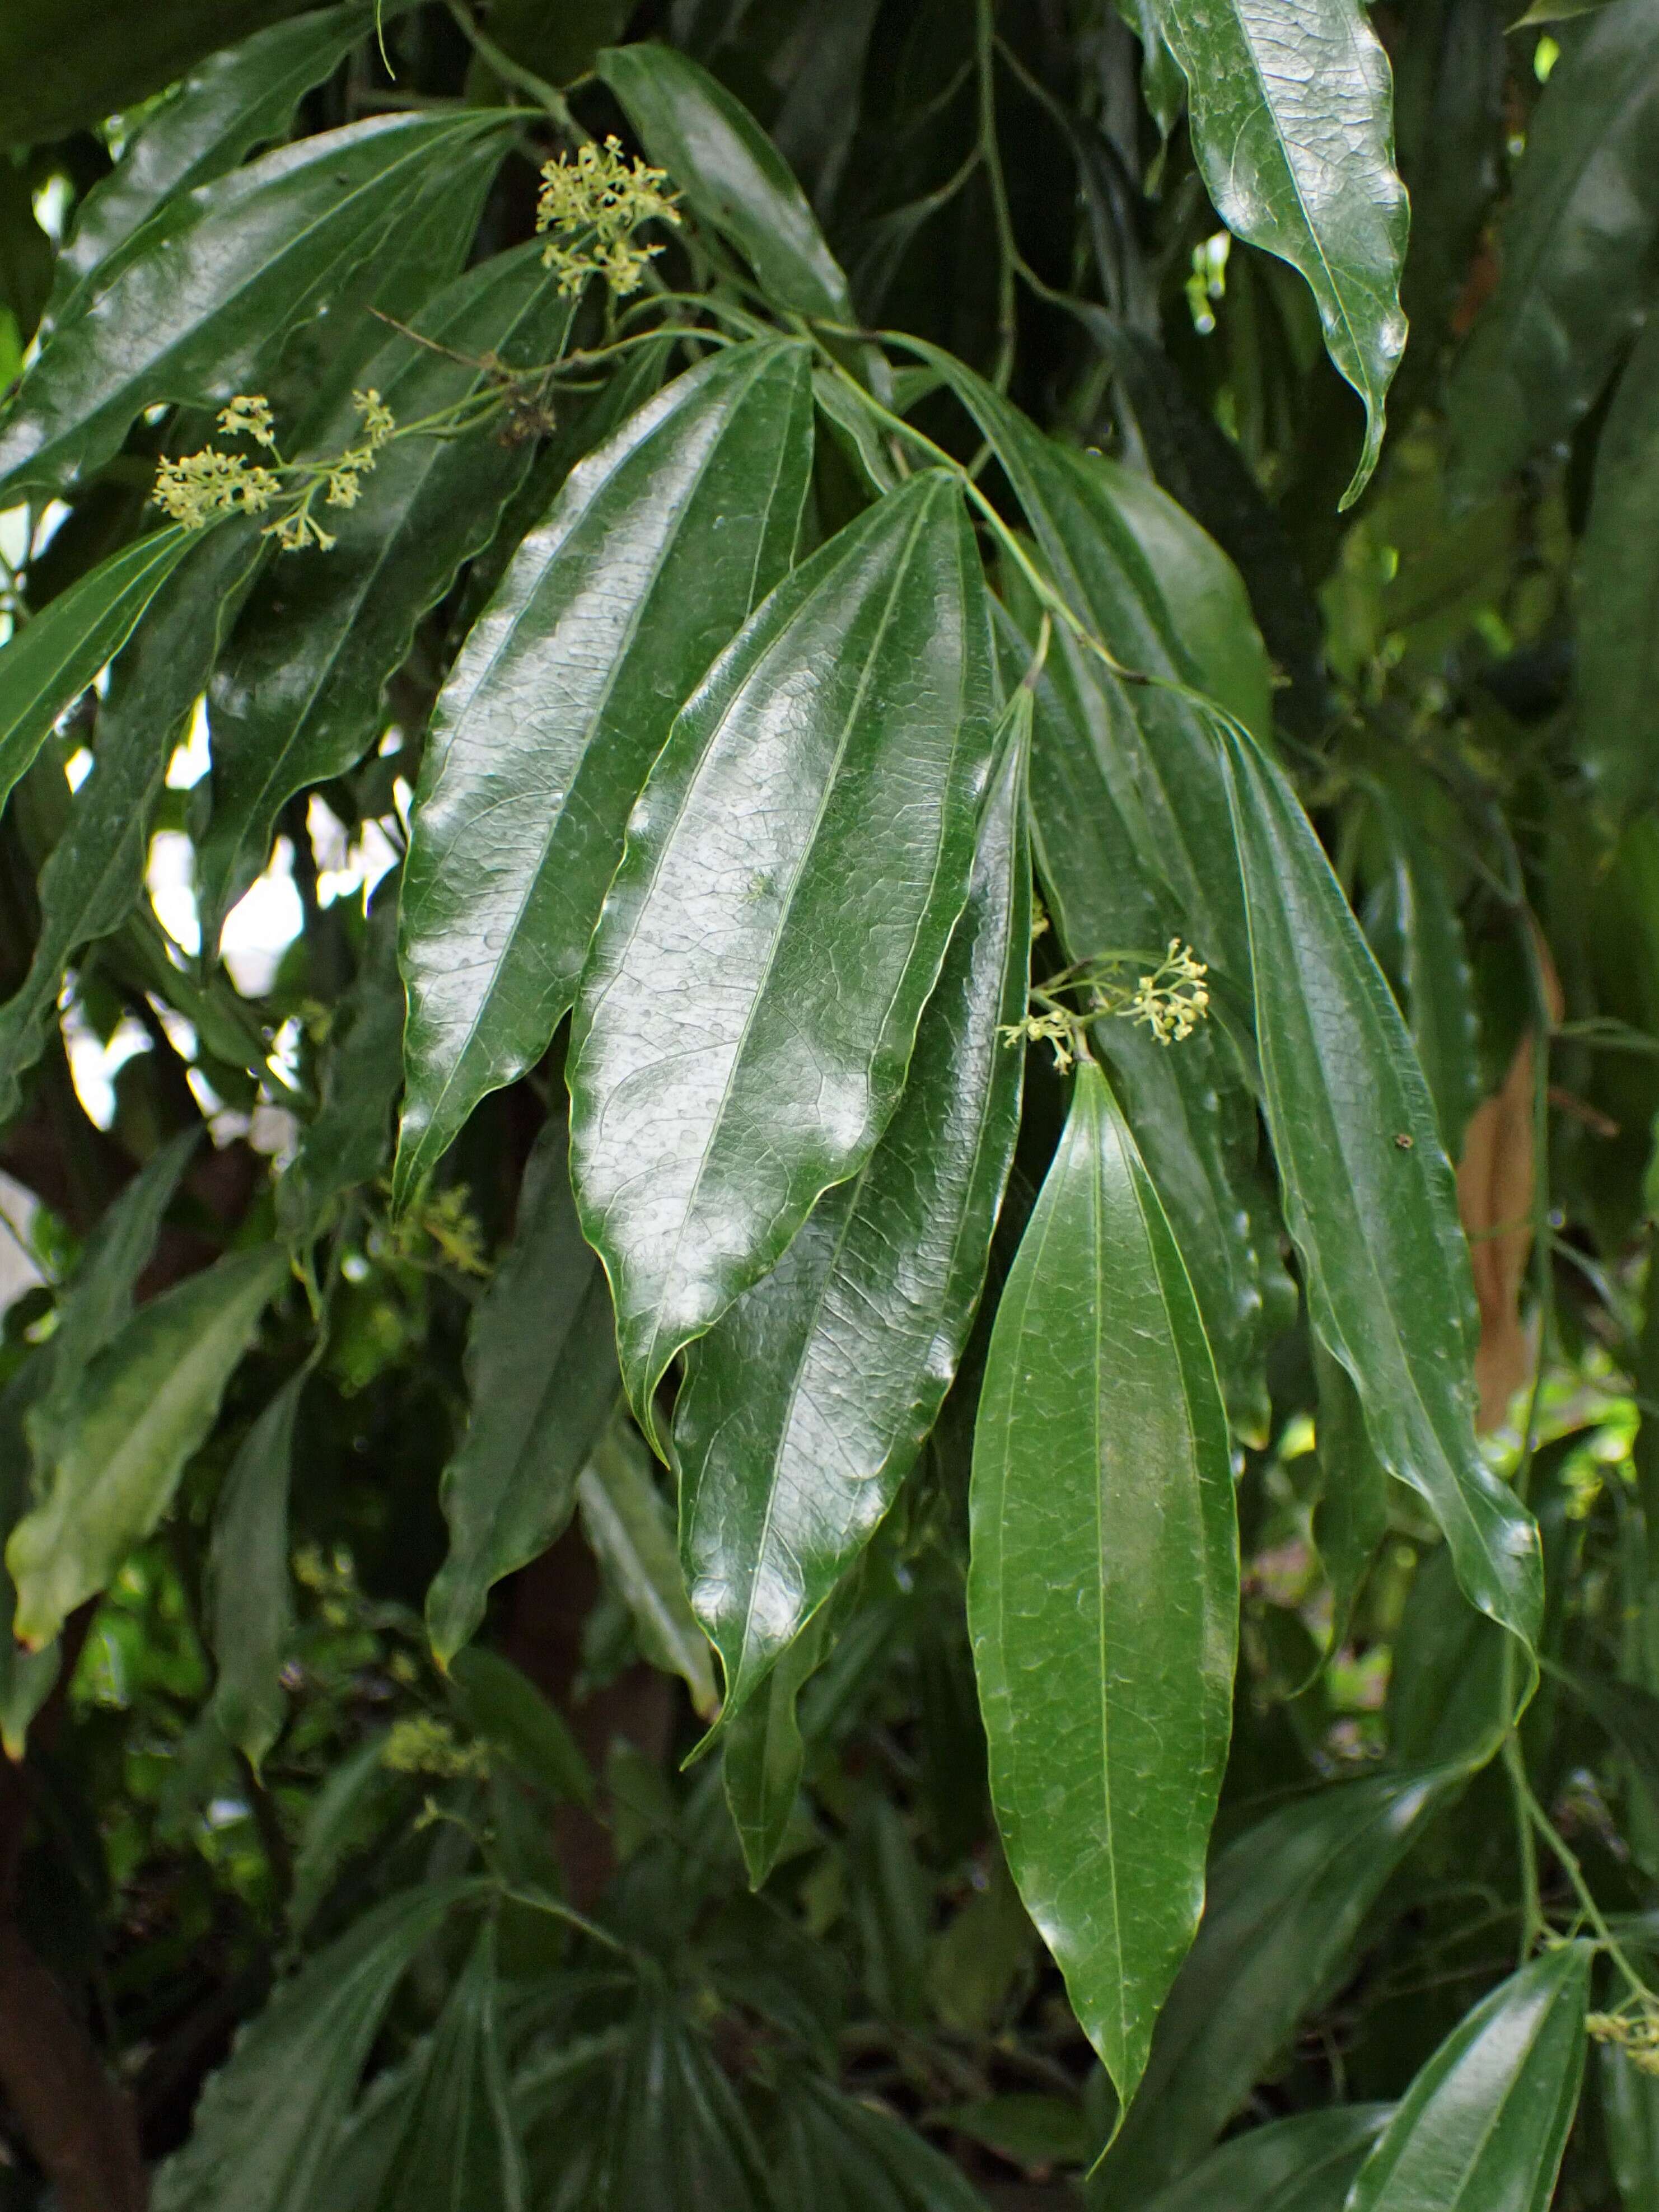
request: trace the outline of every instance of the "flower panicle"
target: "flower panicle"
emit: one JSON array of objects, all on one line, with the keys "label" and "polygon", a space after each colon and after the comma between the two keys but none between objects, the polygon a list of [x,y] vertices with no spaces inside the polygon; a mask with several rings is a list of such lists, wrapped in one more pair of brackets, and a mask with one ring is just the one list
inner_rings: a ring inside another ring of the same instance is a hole
[{"label": "flower panicle", "polygon": [[225,436],[246,438],[272,455],[273,466],[211,447],[159,464],[151,501],[186,530],[195,530],[233,514],[264,514],[282,501],[290,501],[264,529],[283,550],[331,550],[337,541],[311,514],[312,502],[320,489],[325,504],[347,509],[357,504],[365,477],[397,429],[395,416],[373,387],[352,394],[362,427],[359,441],[330,460],[312,464],[287,464],[281,459],[270,404],[264,395],[238,395],[219,411],[216,426]]},{"label": "flower panicle", "polygon": [[650,260],[663,250],[661,243],[641,246],[635,234],[647,221],[679,225],[678,194],[669,188],[665,171],[624,156],[619,140],[612,134],[601,145],[589,141],[575,155],[549,161],[542,168],[536,225],[538,233],[554,233],[543,254],[544,265],[556,275],[559,293],[570,297],[580,292],[590,276],[601,276],[615,297],[626,297],[639,288]]},{"label": "flower panicle", "polygon": [[1206,981],[1207,968],[1178,937],[1170,939],[1164,959],[1152,973],[1141,975],[1127,1006],[1115,1010],[1132,1021],[1148,1027],[1160,1045],[1184,1041],[1207,1014],[1210,995]]}]

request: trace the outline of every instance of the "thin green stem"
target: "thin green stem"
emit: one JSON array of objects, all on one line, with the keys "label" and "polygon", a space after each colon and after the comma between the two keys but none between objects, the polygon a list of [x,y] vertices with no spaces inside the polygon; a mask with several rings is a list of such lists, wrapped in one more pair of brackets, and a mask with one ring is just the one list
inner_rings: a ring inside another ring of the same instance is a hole
[{"label": "thin green stem", "polygon": [[[1512,1782],[1534,1827],[1567,1875],[1584,1918],[1594,1930],[1598,1943],[1615,1965],[1638,2002],[1651,2007],[1659,2000],[1634,1967],[1613,1933],[1586,1881],[1579,1860],[1553,1825],[1531,1788],[1517,1750],[1510,1767]],[[1510,1747],[1516,1741],[1512,1733],[1505,1746],[1505,1761],[1510,1764]]]},{"label": "thin green stem", "polygon": [[1522,1927],[1517,1965],[1523,1965],[1546,1930],[1541,1907],[1537,1851],[1530,1811],[1530,1796],[1517,1737],[1512,1729],[1505,1738],[1502,1754],[1515,1808],[1522,1892]]},{"label": "thin green stem", "polygon": [[1016,273],[1020,259],[1013,228],[998,136],[994,77],[996,40],[994,0],[976,0],[976,55],[979,100],[979,145],[991,198],[999,254],[998,312],[998,350],[991,380],[999,392],[1006,392],[1011,381],[1017,342]]},{"label": "thin green stem", "polygon": [[543,108],[562,131],[576,143],[586,143],[591,135],[579,125],[562,94],[553,86],[509,56],[478,27],[469,9],[459,0],[447,0],[449,12],[480,57],[503,82],[526,93]]}]

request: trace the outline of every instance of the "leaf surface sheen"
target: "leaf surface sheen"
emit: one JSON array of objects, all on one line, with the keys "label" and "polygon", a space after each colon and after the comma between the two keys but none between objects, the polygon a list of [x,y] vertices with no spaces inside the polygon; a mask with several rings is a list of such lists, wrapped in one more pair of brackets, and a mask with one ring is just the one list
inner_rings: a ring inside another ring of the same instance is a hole
[{"label": "leaf surface sheen", "polygon": [[617,1304],[618,1356],[635,1414],[654,1440],[651,1395],[673,1356],[778,1261],[821,1193],[860,1168],[898,1102],[920,1017],[968,891],[978,809],[989,766],[992,677],[984,577],[954,480],[930,471],[865,513],[778,586],[680,714],[630,820],[626,852],[595,930],[572,1034],[572,1158],[584,1231],[605,1261]]},{"label": "leaf surface sheen", "polygon": [[470,636],[434,710],[405,872],[400,954],[410,1004],[405,1049],[409,1083],[394,1182],[404,1198],[451,1143],[478,1099],[535,1063],[570,1004],[601,902],[621,857],[627,817],[683,700],[790,562],[811,462],[810,381],[805,349],[787,342],[735,346],[675,380],[572,472],[545,520],[526,538]]},{"label": "leaf surface sheen", "polygon": [[1229,1738],[1237,1618],[1237,1544],[1226,1419],[1193,1291],[1151,1181],[1099,1066],[1080,1062],[1067,1125],[1002,1296],[991,1340],[975,1436],[968,1606],[998,1820],[1011,1869],[1030,1917],[1062,1968],[1074,2008],[1127,2106],[1144,2071],[1154,2019],[1199,1923],[1208,1836]]},{"label": "leaf surface sheen", "polygon": [[1024,1057],[997,1034],[1025,1013],[1030,963],[1030,873],[1024,823],[1024,738],[1013,732],[982,815],[969,895],[921,1022],[900,1107],[859,1176],[824,1194],[775,1269],[746,1292],[693,1348],[675,1417],[675,1461],[680,1477],[682,1558],[694,1608],[722,1658],[728,1722],[836,1584],[891,1504],[950,1385],[977,1302],[1019,1119]]}]

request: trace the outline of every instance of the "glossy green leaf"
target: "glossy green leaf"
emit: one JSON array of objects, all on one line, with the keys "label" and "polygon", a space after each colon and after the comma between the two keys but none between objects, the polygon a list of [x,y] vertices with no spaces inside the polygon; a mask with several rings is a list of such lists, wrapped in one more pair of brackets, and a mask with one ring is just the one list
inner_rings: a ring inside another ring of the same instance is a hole
[{"label": "glossy green leaf", "polygon": [[1577,662],[1577,750],[1598,799],[1611,817],[1623,817],[1659,797],[1659,647],[1650,614],[1659,592],[1659,319],[1650,319],[1624,369],[1597,445],[1593,497],[1581,550]]},{"label": "glossy green leaf", "polygon": [[1186,103],[1186,81],[1160,27],[1157,0],[1116,0],[1117,10],[1141,42],[1142,58],[1140,79],[1142,95],[1163,141],[1167,142],[1182,118]]},{"label": "glossy green leaf", "polygon": [[1577,2100],[1585,2053],[1584,2022],[1593,1950],[1589,1944],[1566,1944],[1547,1953],[1511,1977],[1467,2015],[1417,2075],[1349,2193],[1350,2212],[1443,2212],[1451,2205],[1480,2212],[1547,2212]]},{"label": "glossy green leaf", "polygon": [[1226,1419],[1193,1291],[1157,1195],[1100,1068],[1081,1062],[1065,1133],[1003,1293],[991,1340],[975,1437],[968,1603],[999,1826],[1010,1866],[1030,1915],[1063,1970],[1074,2010],[1127,2106],[1144,2069],[1153,2021],[1200,1920],[1207,1840],[1228,1742],[1237,1614],[1237,1547]]},{"label": "glossy green leaf", "polygon": [[417,2078],[406,2125],[374,2202],[375,2212],[520,2212],[526,2201],[523,2160],[508,2109],[506,2060],[499,2012],[495,1929],[487,1919],[436,2023]]},{"label": "glossy green leaf", "polygon": [[786,1650],[758,1689],[722,1729],[724,1795],[740,1843],[751,1887],[760,1888],[781,1857],[799,1793],[807,1753],[798,1708],[800,1691],[823,1656],[823,1615],[816,1616]]},{"label": "glossy green leaf", "polygon": [[730,239],[746,257],[768,297],[787,309],[847,325],[854,319],[845,276],[831,253],[798,181],[752,116],[717,79],[684,53],[652,41],[602,51],[594,66],[618,99],[652,161],[665,168],[696,216]]},{"label": "glossy green leaf", "polygon": [[[264,867],[274,823],[283,805],[297,792],[346,771],[380,736],[383,687],[406,659],[419,617],[447,592],[462,562],[488,543],[504,503],[529,465],[530,444],[505,438],[498,419],[460,436],[398,439],[380,453],[354,505],[326,517],[337,543],[326,554],[271,562],[256,584],[210,692],[213,756],[212,818],[199,848],[198,878],[204,945],[216,946],[225,915]],[[401,423],[424,422],[480,392],[498,365],[523,369],[560,353],[573,307],[559,298],[533,243],[485,262],[438,295],[414,323],[427,345],[395,332],[361,373]],[[345,451],[362,433],[358,409],[349,398],[305,441],[312,459]]]},{"label": "glossy green leaf", "polygon": [[691,1352],[674,1420],[682,1559],[694,1608],[722,1660],[726,1718],[733,1717],[866,1542],[917,1455],[955,1372],[978,1299],[1019,1121],[1023,1058],[998,1033],[1025,1014],[1030,966],[1030,873],[1024,823],[1024,776],[1031,693],[1022,688],[997,779],[984,807],[969,895],[918,1029],[902,1101],[859,1176],[825,1194],[775,1269],[740,1297]]},{"label": "glossy green leaf", "polygon": [[1191,135],[1196,158],[1216,210],[1235,234],[1297,267],[1314,293],[1330,360],[1366,405],[1367,431],[1362,456],[1342,504],[1356,500],[1376,465],[1383,433],[1385,395],[1406,342],[1398,289],[1409,221],[1407,197],[1393,167],[1391,82],[1388,59],[1357,0],[1154,0],[1162,33],[1188,82]]},{"label": "glossy green leaf", "polygon": [[287,1699],[279,1680],[295,1622],[289,1559],[289,1497],[295,1428],[299,1403],[310,1370],[307,1366],[283,1385],[252,1425],[227,1474],[214,1518],[205,1586],[208,1638],[218,1668],[211,1711],[227,1739],[243,1751],[257,1771],[280,1733],[287,1716]]},{"label": "glossy green leaf", "polygon": [[153,817],[171,756],[210,669],[220,640],[262,550],[252,526],[238,520],[210,534],[166,577],[142,624],[116,662],[97,715],[94,768],[74,797],[68,822],[39,878],[40,925],[24,982],[0,1010],[0,1122],[18,1110],[21,1078],[38,1059],[70,963],[82,946],[120,928],[143,896]]},{"label": "glossy green leaf", "polygon": [[47,1642],[76,1606],[106,1586],[133,1545],[149,1533],[167,1509],[186,1461],[207,1435],[231,1372],[252,1340],[264,1310],[289,1272],[286,1255],[269,1244],[225,1258],[144,1305],[88,1370],[46,1495],[13,1532],[5,1556],[18,1593],[15,1633],[32,1647]]},{"label": "glossy green leaf", "polygon": [[259,386],[288,334],[323,315],[359,268],[381,252],[413,194],[455,167],[483,140],[505,151],[505,122],[496,114],[388,114],[306,139],[188,192],[118,249],[42,349],[0,425],[0,503],[9,503],[26,489],[62,491],[82,483],[117,450],[138,413],[160,400],[219,403]]},{"label": "glossy green leaf", "polygon": [[76,290],[173,195],[191,190],[235,168],[255,149],[285,135],[298,102],[373,28],[374,9],[363,0],[348,0],[346,4],[303,15],[298,21],[276,25],[197,64],[132,137],[112,172],[94,186],[76,208],[73,228],[58,257],[49,319],[61,319]]},{"label": "glossy green leaf", "polygon": [[307,2212],[320,2191],[366,2062],[398,1983],[416,1957],[455,1907],[477,1896],[481,1884],[451,1881],[400,1893],[371,1911],[285,1985],[238,2039],[226,2064],[207,2081],[187,2144],[162,2164],[154,2179],[154,2212]]},{"label": "glossy green leaf", "polygon": [[497,1654],[473,1645],[454,1656],[448,1670],[453,1690],[474,1733],[500,1749],[521,1774],[556,1797],[590,1804],[593,1793],[592,1780],[580,1751],[558,1712],[520,1669]]},{"label": "glossy green leaf", "polygon": [[821,1192],[860,1169],[898,1101],[921,1014],[965,897],[989,757],[992,682],[983,574],[954,479],[928,471],[851,524],[773,592],[679,715],[631,819],[626,852],[596,928],[573,1029],[572,1168],[585,1231],[605,1260],[616,1298],[619,1356],[631,1402],[650,1433],[654,1389],[675,1354],[777,1261]]},{"label": "glossy green leaf", "polygon": [[686,1595],[669,1516],[653,1477],[649,1458],[620,1417],[601,1440],[576,1485],[584,1531],[611,1585],[631,1614],[641,1650],[651,1663],[684,1680],[697,1712],[711,1718],[717,1702],[711,1653]]},{"label": "glossy green leaf", "polygon": [[1659,2191],[1659,2079],[1638,2069],[1624,2050],[1605,2044],[1599,2050],[1601,2104],[1609,2162],[1624,2212],[1646,2212]]},{"label": "glossy green leaf", "polygon": [[441,1480],[441,1499],[450,1533],[450,1553],[428,1590],[426,1622],[441,1664],[451,1662],[481,1625],[490,1586],[545,1551],[568,1520],[579,1478],[619,1395],[608,1288],[597,1259],[581,1237],[569,1184],[567,1133],[562,1116],[556,1114],[542,1130],[525,1173],[514,1237],[471,1319],[465,1361],[472,1410],[466,1434]]},{"label": "glossy green leaf", "polygon": [[[1318,1400],[1316,1431],[1322,1489],[1311,1529],[1332,1589],[1334,1648],[1342,1641],[1353,1604],[1376,1550],[1387,1532],[1389,1517],[1388,1477],[1366,1431],[1361,1402],[1348,1374],[1316,1336],[1312,1347]],[[1408,1764],[1431,1763],[1408,1754]]]},{"label": "glossy green leaf", "polygon": [[0,651],[0,803],[32,763],[52,728],[119,651],[154,599],[193,545],[190,533],[174,526],[148,535],[100,564],[19,629]]},{"label": "glossy green leaf", "polygon": [[1356,1385],[1373,1447],[1385,1469],[1419,1492],[1440,1522],[1469,1599],[1531,1648],[1543,1595],[1537,1531],[1529,1514],[1483,1460],[1475,1443],[1468,1327],[1472,1302],[1468,1258],[1431,1100],[1397,1009],[1308,821],[1285,779],[1246,737],[1223,732],[1250,929],[1256,1030],[1266,1112],[1282,1180],[1286,1221],[1301,1257],[1312,1325]]},{"label": "glossy green leaf", "polygon": [[1301,2017],[1322,1999],[1348,1966],[1353,1943],[1379,1891],[1451,1786],[1443,1776],[1415,1774],[1352,1783],[1284,1808],[1237,1838],[1212,1866],[1201,1931],[1163,2010],[1141,2093],[1102,2170],[1109,2201],[1139,2203],[1192,2168],[1290,2043]]},{"label": "glossy green leaf", "polygon": [[1636,1683],[1602,1674],[1558,1668],[1553,1670],[1554,1678],[1564,1681],[1629,1762],[1632,1771],[1647,1794],[1656,1812],[1659,1812],[1659,1697]]},{"label": "glossy green leaf", "polygon": [[1341,2212],[1351,2184],[1393,2110],[1389,2105],[1361,2104],[1303,2113],[1247,2130],[1218,2147],[1181,2180],[1157,2194],[1144,2212]]},{"label": "glossy green leaf", "polygon": [[1511,1642],[1492,1620],[1468,1603],[1460,1592],[1449,1549],[1442,1547],[1419,1561],[1395,1644],[1386,1710],[1391,1753],[1397,1765],[1413,1771],[1431,1766],[1477,1765],[1491,1756],[1508,1724],[1513,1698],[1509,1657]]},{"label": "glossy green leaf", "polygon": [[1568,40],[1528,126],[1527,148],[1498,238],[1499,280],[1455,370],[1447,400],[1453,436],[1452,482],[1470,501],[1495,489],[1509,472],[1534,454],[1566,438],[1595,399],[1622,346],[1644,316],[1644,289],[1632,280],[1659,229],[1659,167],[1652,155],[1659,132],[1659,15],[1647,0],[1620,0],[1601,10],[1581,37]]},{"label": "glossy green leaf", "polygon": [[673,381],[572,474],[545,520],[524,540],[439,698],[424,763],[404,883],[401,956],[411,1006],[405,1050],[410,1079],[395,1180],[404,1198],[453,1141],[478,1099],[536,1062],[571,1000],[600,903],[621,856],[627,817],[682,701],[791,559],[811,455],[806,353],[793,343],[734,346]]}]

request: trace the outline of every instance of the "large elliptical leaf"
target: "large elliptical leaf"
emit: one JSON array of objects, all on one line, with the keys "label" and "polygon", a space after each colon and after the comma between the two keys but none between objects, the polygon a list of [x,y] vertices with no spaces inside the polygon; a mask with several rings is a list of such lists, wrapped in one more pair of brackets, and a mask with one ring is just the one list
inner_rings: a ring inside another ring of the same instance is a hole
[{"label": "large elliptical leaf", "polygon": [[984,810],[969,896],[919,1027],[902,1102],[860,1175],[825,1194],[776,1267],[737,1301],[692,1350],[674,1421],[683,1563],[694,1609],[720,1656],[726,1684],[722,1721],[733,1719],[868,1540],[917,1455],[953,1376],[977,1303],[1018,1125],[1024,1059],[998,1032],[1024,1016],[1030,970],[1030,872],[1024,821],[1024,753],[1031,694],[1022,687],[1003,762]]},{"label": "large elliptical leaf", "polygon": [[1565,439],[1595,400],[1620,349],[1644,315],[1646,291],[1632,276],[1650,256],[1659,221],[1659,9],[1649,0],[1614,0],[1577,37],[1571,37],[1528,124],[1527,148],[1499,237],[1499,282],[1457,363],[1449,391],[1451,487],[1471,502],[1497,489],[1510,471],[1545,447]]},{"label": "large elliptical leaf", "polygon": [[621,855],[628,816],[681,702],[790,562],[811,461],[810,384],[806,349],[790,341],[732,347],[677,379],[572,472],[546,520],[524,540],[462,653],[434,710],[405,871],[400,955],[409,993],[408,1086],[394,1183],[403,1199],[447,1148],[482,1095],[512,1080],[540,1057],[572,998],[599,907]]},{"label": "large elliptical leaf", "polygon": [[[488,421],[462,436],[400,438],[381,450],[353,506],[326,515],[336,544],[325,556],[273,562],[257,582],[212,685],[213,816],[199,848],[198,875],[204,946],[216,949],[225,915],[264,868],[276,815],[292,794],[345,771],[380,737],[383,686],[405,659],[419,617],[444,594],[462,563],[488,542],[503,505],[530,464],[531,444],[503,438],[501,421]],[[560,352],[572,305],[559,299],[534,244],[491,258],[441,292],[414,323],[427,345],[394,333],[361,373],[401,423],[425,421],[483,389],[495,363],[512,370],[548,361]],[[317,459],[345,450],[361,434],[357,407],[349,398],[314,426],[305,447]]]},{"label": "large elliptical leaf", "polygon": [[1194,1295],[1156,1193],[1099,1066],[1080,1062],[1067,1124],[998,1307],[976,1419],[970,1504],[969,1619],[989,1748],[992,1796],[1009,1866],[1030,1917],[1063,1970],[1073,2008],[1127,2106],[1143,2074],[1156,2014],[1200,1922],[1208,1838],[1230,1733],[1238,1594],[1237,1542],[1226,1418]]},{"label": "large elliptical leaf", "polygon": [[1340,504],[1352,505],[1374,471],[1383,436],[1386,392],[1404,348],[1407,330],[1398,296],[1409,220],[1407,196],[1393,166],[1391,78],[1387,58],[1357,0],[1154,0],[1163,34],[1188,81],[1193,149],[1215,208],[1235,234],[1297,267],[1315,294],[1329,358],[1364,403],[1368,424],[1362,456]]},{"label": "large elliptical leaf", "polygon": [[1388,1473],[1419,1492],[1444,1532],[1463,1588],[1472,1601],[1532,1650],[1543,1601],[1539,1537],[1530,1514],[1482,1460],[1474,1438],[1469,1317],[1473,1302],[1468,1257],[1433,1103],[1398,1009],[1310,824],[1285,778],[1243,732],[1220,730],[1249,923],[1255,1024],[1265,1109],[1281,1178],[1286,1223],[1301,1258],[1310,1317],[1319,1338],[1354,1382],[1374,1450]]},{"label": "large elliptical leaf", "polygon": [[1601,805],[1615,821],[1651,803],[1659,792],[1659,629],[1651,615],[1659,600],[1659,316],[1651,316],[1626,366],[1597,444],[1593,497],[1582,546],[1577,662],[1578,706],[1577,750]]},{"label": "large elliptical leaf", "polygon": [[1585,2018],[1594,1946],[1565,1943],[1519,1970],[1464,2018],[1418,2075],[1349,2192],[1348,2212],[1443,2212],[1450,2206],[1479,2212],[1547,2212],[1578,2099],[1585,2052]]},{"label": "large elliptical leaf", "polygon": [[217,404],[258,386],[289,335],[319,317],[388,240],[409,200],[485,141],[505,146],[510,123],[497,114],[460,113],[383,116],[307,138],[185,194],[115,252],[44,346],[0,423],[0,504],[10,504],[26,490],[64,491],[82,482],[118,449],[137,414],[159,400]]},{"label": "large elliptical leaf", "polygon": [[849,525],[774,592],[682,711],[629,823],[627,849],[596,928],[575,1015],[571,1073],[573,1170],[584,1230],[605,1261],[617,1304],[618,1353],[632,1406],[654,1442],[652,1395],[673,1356],[778,1261],[822,1192],[860,1169],[897,1104],[921,1014],[965,898],[990,751],[992,680],[987,589],[955,478],[927,471]]}]

